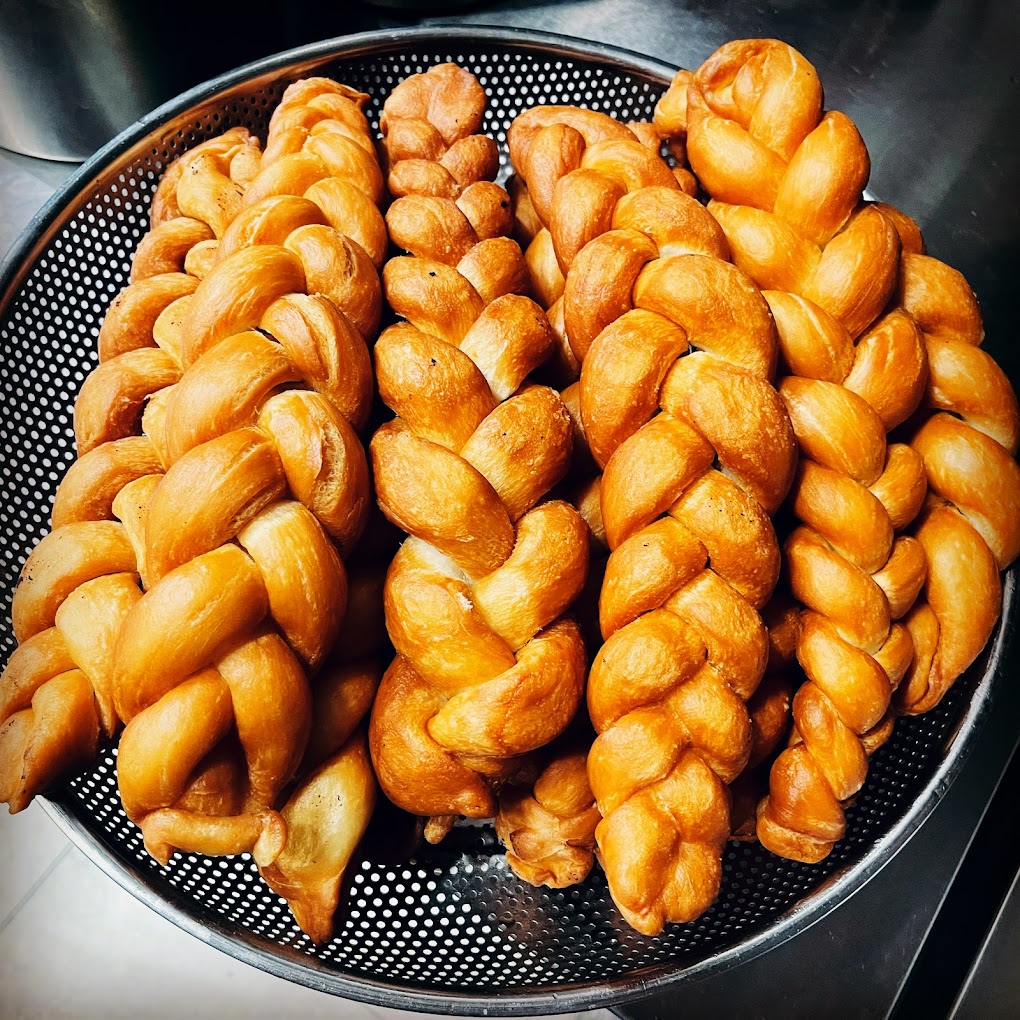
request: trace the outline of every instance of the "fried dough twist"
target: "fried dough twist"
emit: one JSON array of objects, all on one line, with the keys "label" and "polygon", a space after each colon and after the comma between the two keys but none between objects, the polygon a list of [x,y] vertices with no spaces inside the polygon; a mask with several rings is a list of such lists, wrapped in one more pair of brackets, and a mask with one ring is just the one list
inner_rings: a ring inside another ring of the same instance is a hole
[{"label": "fried dough twist", "polygon": [[923,462],[930,492],[914,533],[924,548],[928,564],[925,598],[906,619],[915,645],[915,662],[897,694],[899,710],[912,715],[932,709],[986,645],[1001,611],[1002,595],[1000,573],[1020,555],[1020,470],[1015,460],[1020,432],[1017,397],[1001,367],[979,347],[984,335],[977,303],[964,277],[950,266],[904,246],[896,297],[916,322],[924,337],[930,371],[924,400],[931,413],[910,440]]},{"label": "fried dough twist", "polygon": [[[673,122],[685,120],[691,165],[712,197],[709,207],[727,235],[735,261],[763,288],[779,328],[786,375],[780,386],[804,455],[790,504],[800,524],[785,543],[793,592],[804,606],[797,655],[809,679],[795,695],[793,744],[773,765],[769,795],[758,808],[758,836],[773,851],[808,862],[822,859],[845,830],[844,804],[865,781],[868,755],[890,734],[895,710],[914,712],[930,709],[984,646],[999,611],[1001,570],[1020,550],[1020,474],[1012,459],[1017,439],[1016,400],[1002,371],[978,349],[983,333],[975,298],[960,274],[923,254],[920,233],[912,220],[890,207],[862,201],[871,161],[853,121],[837,111],[823,112],[821,84],[813,67],[789,45],[771,40],[746,40],[725,44],[696,73],[679,75],[667,106]],[[922,403],[953,412],[933,417],[906,443],[887,443],[885,433],[908,421]],[[905,534],[923,507],[929,482],[935,491],[912,537]],[[927,600],[914,606],[923,585]]]},{"label": "fried dough twist", "polygon": [[259,141],[241,126],[201,143],[171,163],[158,184],[150,210],[151,229],[143,236],[133,257],[129,284],[116,296],[103,320],[98,341],[99,366],[86,377],[75,403],[74,419],[78,458],[84,457],[100,445],[141,433],[141,413],[152,394],[179,381],[181,366],[173,353],[163,349],[155,335],[172,327],[180,299],[194,292],[221,237],[242,208],[244,195],[263,158]]},{"label": "fried dough twist", "polygon": [[86,379],[76,401],[74,419],[78,458],[57,490],[51,521],[54,530],[42,540],[25,564],[12,607],[15,637],[20,643],[0,677],[0,794],[14,812],[26,807],[36,793],[95,758],[100,734],[112,737],[121,726],[114,703],[113,648],[124,616],[140,596],[135,552],[123,526],[113,518],[112,505],[122,487],[137,478],[163,469],[150,440],[141,433],[141,413],[149,396],[180,379],[180,364],[153,341],[157,319],[170,304],[193,292],[199,281],[183,269],[192,248],[224,231],[236,211],[261,154],[258,140],[239,127],[196,146],[171,164],[157,188],[151,211],[151,228],[142,239],[133,260],[130,283],[113,302],[99,332],[99,364]]},{"label": "fried dough twist", "polygon": [[[785,137],[769,140],[787,161],[782,179],[758,190],[759,209],[712,200],[710,206],[731,239],[735,258],[763,287],[778,326],[785,373],[779,388],[791,416],[802,456],[790,504],[799,526],[785,544],[792,591],[808,609],[801,621],[798,656],[810,682],[801,686],[794,703],[794,745],[773,767],[771,807],[759,818],[758,835],[767,846],[807,859],[819,859],[820,837],[838,838],[845,823],[838,802],[853,796],[866,776],[866,747],[875,748],[889,735],[891,695],[910,666],[914,646],[901,619],[910,609],[926,577],[921,545],[902,533],[919,511],[926,488],[921,460],[906,444],[886,444],[886,433],[913,414],[923,393],[928,368],[922,339],[912,319],[899,308],[883,315],[894,284],[900,243],[890,220],[861,199],[869,170],[868,153],[853,124],[840,113],[827,114],[821,123],[821,89],[812,67],[795,58],[781,69],[791,75],[782,94],[774,67],[771,84],[761,86],[770,96],[774,118],[782,102]],[[705,165],[709,183],[733,201],[743,196],[725,159],[735,159],[733,136],[709,111],[720,85],[706,67],[673,88],[685,93],[689,148],[695,166]],[[794,776],[817,764],[808,784],[827,798],[825,815],[838,827],[794,848],[792,835],[778,833],[776,822],[788,809],[783,793],[802,797]],[[794,256],[779,255],[780,240],[774,236],[776,264],[747,249],[753,225],[797,234]],[[731,147],[723,156],[713,152],[710,139]],[[807,130],[789,138],[790,123]]]},{"label": "fried dough twist", "polygon": [[517,875],[533,885],[561,888],[580,883],[588,876],[594,863],[595,831],[601,817],[587,777],[587,758],[592,738],[586,727],[575,735],[565,736],[551,745],[549,759],[532,783],[506,786],[500,793],[495,829],[506,848],[508,864]]},{"label": "fried dough twist", "polygon": [[800,629],[801,608],[791,595],[783,581],[761,613],[768,633],[767,663],[762,680],[747,703],[752,733],[751,747],[745,770],[730,784],[731,800],[731,839],[737,841],[756,841],[756,811],[758,802],[767,790],[772,763],[789,735],[792,722],[791,708],[795,686],[802,678],[796,662],[796,652]]},{"label": "fried dough twist", "polygon": [[477,138],[485,96],[473,76],[450,64],[402,82],[387,101],[382,122],[396,199],[385,217],[393,241],[412,254],[391,259],[384,268],[385,296],[403,321],[385,331],[375,349],[380,395],[398,416],[374,435],[371,450],[378,501],[387,517],[410,535],[389,567],[385,595],[387,627],[398,656],[384,678],[372,714],[369,740],[382,789],[403,809],[432,818],[425,837],[440,840],[456,816],[491,817],[496,811],[494,788],[521,765],[523,756],[554,738],[571,721],[583,693],[585,658],[577,625],[564,615],[584,584],[588,554],[588,531],[576,511],[563,502],[539,502],[567,471],[571,453],[570,417],[554,389],[526,384],[526,376],[549,355],[553,340],[544,312],[522,293],[528,277],[519,247],[509,238],[510,212],[506,191],[486,179],[496,171],[491,158],[468,159],[491,145]]},{"label": "fried dough twist", "polygon": [[[595,829],[601,818],[587,779],[587,754],[594,736],[585,706],[574,726],[543,753],[541,773],[531,782],[517,782],[501,791],[495,826],[507,849],[508,864],[517,875],[532,884],[558,888],[584,881],[594,864]],[[601,473],[589,450],[581,420],[577,360],[566,339],[562,310],[563,269],[553,263],[552,235],[535,210],[523,177],[514,173],[508,185],[515,213],[515,234],[521,241],[545,300],[553,302],[548,310],[559,342],[551,374],[563,384],[569,383],[561,394],[571,416],[574,436],[574,456],[564,489],[568,501],[575,505],[591,531],[593,563],[577,610],[590,661],[601,644],[597,604],[608,553],[600,503]],[[698,185],[686,167],[682,140],[670,138],[648,122],[629,122],[626,126],[636,140],[653,153],[660,155],[665,141],[677,162],[672,171],[682,191],[696,196]]]},{"label": "fried dough twist", "polygon": [[[583,701],[574,720],[561,736],[533,756],[529,767],[499,791],[495,828],[506,849],[507,862],[514,874],[533,885],[562,888],[584,881],[595,863],[595,830],[601,819],[587,776],[587,755],[595,735]],[[592,534],[588,577],[572,611],[583,635],[588,665],[601,644],[597,604],[609,551],[597,534]],[[579,458],[577,444],[585,441],[575,422],[575,466]]]},{"label": "fried dough twist", "polygon": [[[165,861],[174,848],[211,853],[250,849],[252,836],[272,831],[272,847],[255,847],[256,860],[320,938],[340,881],[335,873],[311,906],[302,903],[289,829],[308,829],[308,811],[323,800],[296,793],[279,817],[273,810],[306,754],[315,701],[353,676],[356,690],[365,687],[364,668],[324,668],[313,693],[308,678],[323,666],[345,616],[348,592],[344,563],[364,527],[370,504],[367,459],[355,429],[366,421],[371,394],[370,364],[364,337],[375,334],[382,300],[376,266],[358,240],[378,236],[381,177],[360,105],[366,97],[326,79],[309,79],[290,86],[273,116],[262,166],[246,192],[242,209],[219,239],[202,282],[177,313],[181,326],[164,337],[183,369],[181,380],[146,410],[144,425],[166,469],[143,501],[137,539],[145,594],[124,623],[117,648],[119,711],[127,722],[117,768],[127,815],[139,823],[152,853]],[[333,727],[341,758],[319,770],[346,789],[344,824],[331,819],[341,858],[349,855],[367,823],[375,793],[361,736],[346,742],[369,703],[363,696]],[[214,797],[194,807],[188,793],[208,757],[226,754],[235,772]],[[167,755],[166,731],[177,733],[178,753]],[[294,839],[311,852],[306,831]],[[308,196],[329,195],[321,207]]]},{"label": "fried dough twist", "polygon": [[537,213],[548,218],[551,249],[566,275],[562,297],[565,333],[581,369],[580,418],[595,462],[603,469],[600,503],[610,554],[599,605],[604,644],[589,677],[588,705],[598,737],[589,756],[588,773],[603,818],[596,835],[614,899],[631,925],[654,934],[669,920],[690,920],[704,911],[719,892],[722,846],[730,833],[728,783],[744,769],[752,746],[752,729],[746,703],[764,674],[768,641],[759,613],[779,578],[779,551],[770,520],[792,482],[796,448],[787,412],[771,384],[778,343],[769,307],[750,281],[729,262],[725,237],[711,216],[681,189],[665,161],[598,114],[541,107],[517,118],[509,137],[515,169],[523,176]]},{"label": "fried dough twist", "polygon": [[[370,505],[367,457],[355,429],[365,424],[371,398],[371,368],[366,341],[378,327],[382,295],[375,261],[382,259],[381,174],[361,105],[367,97],[324,78],[292,84],[274,113],[265,154],[227,223],[218,223],[201,256],[202,282],[161,309],[148,330],[133,333],[114,317],[123,346],[157,350],[175,365],[178,378],[150,397],[141,416],[143,435],[106,441],[78,461],[59,489],[52,545],[71,528],[104,528],[121,547],[133,589],[109,637],[112,713],[126,723],[118,754],[118,779],[126,814],[140,825],[149,851],[165,864],[175,849],[214,854],[251,850],[269,883],[289,898],[299,921],[316,938],[327,937],[344,869],[367,824],[376,793],[363,733],[356,730],[378,683],[379,667],[334,647],[346,614],[363,617],[370,580],[355,591],[357,612],[348,614],[348,578],[343,564],[361,533]],[[51,613],[55,595],[79,578],[44,568],[52,557],[44,542],[30,558],[18,597],[18,615]],[[160,186],[152,215],[163,224],[173,199],[184,208],[188,163],[173,188]],[[227,159],[215,148],[198,161]]]},{"label": "fried dough twist", "polygon": [[52,531],[37,546],[25,563],[12,605],[13,633],[19,643],[0,676],[0,799],[8,803],[11,814],[26,808],[36,794],[93,760],[97,751],[101,731],[111,737],[120,726],[113,700],[114,678],[111,653],[124,616],[139,597],[135,555],[123,527],[116,521],[93,520],[67,524]]}]

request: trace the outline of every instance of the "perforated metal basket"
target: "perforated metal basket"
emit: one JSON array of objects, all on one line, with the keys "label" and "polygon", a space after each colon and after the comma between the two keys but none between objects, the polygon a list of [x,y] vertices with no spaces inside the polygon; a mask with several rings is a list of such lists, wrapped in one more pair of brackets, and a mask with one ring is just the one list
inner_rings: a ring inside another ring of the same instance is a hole
[{"label": "perforated metal basket", "polygon": [[[248,964],[317,989],[374,1003],[444,1013],[537,1014],[618,1003],[737,964],[794,935],[860,888],[916,830],[957,772],[994,703],[1008,627],[1001,624],[987,653],[929,716],[899,721],[891,741],[874,756],[867,784],[848,813],[849,832],[823,864],[808,866],[782,860],[749,843],[731,845],[726,853],[721,896],[703,918],[647,939],[623,923],[598,869],[583,885],[562,891],[534,890],[509,872],[490,825],[458,827],[444,843],[395,864],[370,851],[355,861],[333,941],[315,947],[294,923],[283,900],[270,892],[247,857],[211,859],[183,853],[165,870],[145,854],[138,830],[125,818],[116,790],[116,749],[107,749],[96,766],[52,795],[46,807],[72,840],[116,881],[185,930]],[[9,628],[11,589],[25,556],[48,529],[49,509],[57,483],[74,458],[71,404],[94,363],[99,325],[112,298],[126,284],[131,253],[147,228],[148,205],[162,171],[182,150],[237,123],[261,132],[288,82],[311,73],[327,74],[371,93],[370,118],[377,119],[383,97],[405,76],[452,59],[476,73],[491,98],[484,127],[502,142],[512,117],[534,103],[583,104],[628,119],[648,119],[673,69],[635,54],[547,35],[511,31],[443,29],[365,34],[301,48],[228,74],[167,104],[114,140],[79,171],[33,222],[0,271],[0,593],[0,642],[5,661],[15,645]],[[1004,620],[1014,611],[1015,569],[1006,580]]]}]

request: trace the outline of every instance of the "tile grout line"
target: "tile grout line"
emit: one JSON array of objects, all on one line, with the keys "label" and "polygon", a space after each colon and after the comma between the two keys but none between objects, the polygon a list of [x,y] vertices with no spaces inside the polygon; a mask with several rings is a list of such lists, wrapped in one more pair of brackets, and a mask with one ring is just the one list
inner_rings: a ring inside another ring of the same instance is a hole
[{"label": "tile grout line", "polygon": [[43,873],[36,879],[25,893],[0,923],[0,935],[20,912],[39,888],[61,862],[70,852],[74,846],[68,841],[61,849],[56,856],[45,869]]}]

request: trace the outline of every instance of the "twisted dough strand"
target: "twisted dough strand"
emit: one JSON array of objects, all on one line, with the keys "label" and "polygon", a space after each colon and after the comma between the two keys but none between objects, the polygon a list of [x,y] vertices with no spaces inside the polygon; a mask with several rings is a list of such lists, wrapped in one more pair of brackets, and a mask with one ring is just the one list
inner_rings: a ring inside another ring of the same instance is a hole
[{"label": "twisted dough strand", "polygon": [[[184,372],[144,424],[159,450],[165,473],[153,486],[134,526],[146,592],[123,624],[117,648],[119,712],[128,724],[121,742],[118,773],[126,811],[141,827],[151,852],[165,861],[175,848],[219,853],[251,848],[267,876],[299,904],[295,908],[323,938],[323,917],[332,915],[339,878],[320,893],[317,909],[299,905],[300,865],[288,852],[287,823],[273,809],[302,764],[312,724],[313,696],[308,677],[324,665],[347,609],[347,579],[343,564],[364,526],[369,505],[367,462],[354,428],[366,420],[371,373],[362,332],[371,333],[378,321],[380,297],[375,265],[359,243],[329,224],[339,221],[364,238],[372,234],[365,204],[379,196],[379,170],[367,167],[368,129],[359,108],[364,96],[322,78],[291,85],[275,112],[260,170],[245,195],[242,209],[220,238],[202,281],[183,309],[169,343]],[[351,850],[366,825],[373,793],[366,757],[354,741],[340,752],[348,764],[325,770],[351,790],[340,856]],[[330,172],[360,196],[328,214],[305,196],[331,181]],[[331,666],[318,676],[316,700],[347,674]],[[179,746],[169,769],[163,734],[176,731]],[[339,726],[345,744],[360,716],[355,712]],[[297,793],[304,810],[291,815],[296,825],[314,802]],[[212,788],[202,800],[193,795],[195,783]],[[220,771],[207,781],[210,757]]]},{"label": "twisted dough strand", "polygon": [[[176,849],[207,853],[251,852],[271,885],[289,898],[298,920],[315,939],[328,937],[344,869],[367,824],[376,795],[361,722],[382,672],[367,656],[372,601],[381,612],[381,587],[361,577],[350,591],[344,563],[363,529],[369,508],[367,458],[355,431],[367,422],[372,373],[365,338],[377,329],[382,299],[376,264],[382,257],[381,174],[361,106],[366,96],[324,78],[291,85],[273,116],[264,158],[231,141],[207,145],[175,165],[160,186],[153,207],[154,234],[191,209],[199,179],[207,182],[210,235],[176,256],[197,277],[167,303],[149,302],[139,264],[153,259],[154,243],[136,261],[137,278],[103,327],[113,355],[98,371],[131,355],[155,356],[173,369],[155,384],[135,386],[133,409],[120,417],[127,435],[102,442],[79,460],[60,487],[54,510],[55,531],[30,558],[17,600],[17,630],[24,635],[49,626],[59,616],[87,618],[91,589],[119,584],[110,600],[95,651],[100,710],[125,725],[118,754],[118,779],[126,814],[140,825],[148,850],[164,864]],[[40,641],[16,662],[20,674],[57,671],[77,724],[77,691],[56,643]],[[80,725],[72,751],[89,745],[87,727]],[[148,309],[139,321],[123,313],[131,305]],[[42,699],[34,714],[48,720],[50,700]],[[346,614],[345,648],[334,647]],[[243,165],[243,189],[228,174]],[[74,550],[92,544],[92,559]]]},{"label": "twisted dough strand", "polygon": [[[616,200],[626,191],[653,184],[676,189],[682,186],[655,150],[640,140],[635,130],[602,113],[569,106],[538,106],[517,116],[508,134],[508,144],[515,173],[516,213],[528,238],[526,257],[537,298],[547,310],[559,343],[556,355],[559,380],[563,386],[578,381],[581,357],[568,340],[563,297],[568,267],[587,241],[609,229]],[[598,173],[597,162],[601,153],[624,158],[616,162],[626,168],[610,187],[608,175]]]},{"label": "twisted dough strand", "polygon": [[767,789],[772,762],[788,737],[792,723],[791,708],[795,686],[800,674],[795,660],[800,628],[800,608],[783,585],[772,597],[761,614],[768,631],[768,654],[766,668],[761,681],[747,703],[752,732],[751,748],[745,769],[730,786],[731,798],[731,840],[748,841],[757,839],[756,824],[757,804]]},{"label": "twisted dough strand", "polygon": [[140,433],[142,409],[153,394],[179,380],[180,364],[158,339],[180,311],[180,299],[193,293],[219,238],[241,210],[244,194],[263,158],[258,139],[239,126],[198,145],[171,163],[161,179],[151,205],[150,230],[143,236],[133,256],[129,284],[115,297],[101,325],[98,347],[100,364],[86,379],[75,401],[74,420],[78,457],[83,457],[100,445]]},{"label": "twisted dough strand", "polygon": [[[517,779],[500,793],[496,829],[507,848],[507,859],[512,871],[529,883],[557,888],[583,881],[594,864],[595,830],[601,818],[587,779],[587,755],[595,735],[584,707],[571,730],[540,754],[541,772],[532,780]],[[526,257],[546,300],[553,300],[548,310],[559,342],[552,372],[562,382],[572,382],[561,394],[573,420],[574,456],[564,487],[568,501],[575,505],[591,531],[593,560],[586,585],[576,609],[590,660],[601,645],[597,605],[608,554],[600,504],[601,473],[589,449],[581,419],[577,361],[564,333],[562,292],[564,280],[561,265],[552,263],[552,234],[535,209],[521,174],[512,175],[509,187],[515,211],[515,233],[526,247]],[[659,155],[667,134],[651,123],[628,123],[628,131],[648,150]],[[698,184],[684,168],[686,161],[681,140],[666,139],[676,162],[673,173],[682,191],[693,196]],[[574,116],[589,116],[575,111]]]},{"label": "twisted dough strand", "polygon": [[495,829],[506,848],[508,864],[517,875],[533,885],[561,888],[580,883],[588,876],[594,863],[595,831],[601,817],[588,781],[586,762],[593,735],[584,731],[556,741],[550,748],[549,758],[533,782],[508,786],[500,793]]},{"label": "twisted dough strand", "polygon": [[[788,376],[780,385],[804,454],[791,505],[801,523],[785,543],[794,593],[805,606],[797,654],[809,679],[795,696],[793,743],[773,767],[770,796],[759,806],[758,835],[771,850],[806,861],[823,858],[846,829],[842,806],[864,783],[868,755],[889,736],[894,711],[919,712],[933,706],[986,642],[1000,608],[998,572],[1020,549],[1020,475],[1011,457],[1016,447],[1016,400],[1001,370],[976,348],[983,336],[976,300],[960,274],[923,254],[920,233],[911,220],[888,206],[861,201],[871,162],[854,123],[838,111],[822,112],[821,87],[814,69],[795,49],[774,40],[746,40],[722,46],[694,75],[680,78],[670,107],[686,126],[691,163],[713,199],[709,207],[726,233],[736,261],[762,286],[777,320]],[[909,444],[886,444],[886,432],[908,421],[922,402],[955,412],[960,418],[937,415],[921,426]],[[904,535],[924,505],[914,536]],[[976,479],[990,487],[978,497]],[[927,600],[913,605],[923,585]],[[929,483],[939,495],[924,499]]]},{"label": "twisted dough strand", "polygon": [[792,479],[796,446],[787,413],[769,382],[776,364],[777,340],[769,307],[744,275],[727,262],[728,248],[715,220],[682,189],[664,162],[608,119],[583,111],[546,108],[524,114],[510,129],[511,154],[540,219],[548,221],[551,248],[565,277],[562,308],[566,336],[581,368],[580,417],[594,460],[603,470],[600,503],[610,555],[599,606],[605,643],[594,660],[587,701],[598,737],[589,756],[588,773],[603,819],[595,833],[613,895],[628,921],[644,933],[656,933],[667,920],[690,920],[704,911],[719,891],[722,847],[730,832],[728,783],[743,770],[751,750],[752,726],[745,703],[756,688],[766,665],[767,635],[759,615],[778,578],[779,554],[769,515],[779,507]]},{"label": "twisted dough strand", "polygon": [[385,217],[393,240],[411,254],[390,259],[383,271],[389,305],[404,320],[384,332],[374,350],[380,394],[398,416],[375,432],[370,448],[379,503],[387,517],[409,534],[388,572],[385,594],[387,627],[398,655],[383,680],[372,713],[369,742],[381,786],[396,804],[415,814],[432,816],[425,837],[440,840],[458,814],[490,818],[496,811],[494,789],[520,767],[524,755],[554,738],[573,717],[583,690],[585,657],[577,625],[563,614],[583,586],[587,565],[587,531],[577,512],[563,502],[539,502],[567,470],[571,451],[570,418],[555,390],[525,383],[527,375],[548,356],[553,341],[546,317],[535,303],[521,294],[528,280],[520,248],[506,236],[511,226],[509,198],[489,177],[496,171],[491,142],[477,136],[485,97],[475,78],[453,65],[443,65],[402,82],[387,101],[382,122],[391,189],[398,195]]},{"label": "twisted dough strand", "polygon": [[112,506],[122,487],[162,467],[150,440],[140,433],[142,411],[148,398],[181,378],[177,361],[156,345],[157,321],[166,308],[195,290],[198,280],[184,271],[189,251],[227,228],[260,157],[260,143],[243,128],[236,128],[196,146],[169,166],[159,184],[152,204],[151,227],[139,244],[132,263],[130,282],[113,302],[100,328],[99,342],[100,365],[88,375],[75,403],[74,419],[78,458],[57,490],[52,517],[53,531],[38,545],[25,564],[12,606],[15,636],[20,644],[0,675],[0,794],[13,812],[25,808],[35,794],[94,759],[100,735],[112,737],[121,725],[114,704],[113,648],[123,617],[139,597],[136,554],[124,527],[113,519]]},{"label": "twisted dough strand", "polygon": [[26,807],[37,793],[95,758],[101,731],[111,737],[119,725],[113,702],[112,647],[124,615],[139,596],[134,552],[120,523],[111,521],[83,521],[55,529],[38,544],[26,563],[11,605],[15,636],[19,643],[0,677],[0,797],[14,813]]},{"label": "twisted dough strand", "polygon": [[[508,864],[517,876],[533,885],[560,888],[583,882],[595,864],[595,830],[601,819],[587,776],[587,758],[595,734],[583,702],[573,722],[557,739],[534,754],[528,766],[499,792],[495,829],[505,847]],[[601,643],[598,619],[598,603],[608,552],[598,534],[593,533],[588,577],[573,609],[584,640],[588,665]],[[582,437],[575,428],[575,465]]]},{"label": "twisted dough strand", "polygon": [[[757,826],[758,837],[771,849],[806,860],[819,860],[846,827],[840,803],[856,793],[866,774],[865,745],[877,747],[888,733],[891,696],[909,665],[914,650],[906,627],[897,621],[908,612],[926,577],[921,545],[901,533],[918,512],[926,489],[921,461],[905,444],[887,444],[886,433],[912,415],[921,398],[928,369],[923,342],[911,318],[897,309],[877,319],[892,293],[900,244],[893,223],[861,198],[871,164],[854,124],[840,114],[821,115],[818,76],[796,53],[769,52],[757,86],[768,99],[749,133],[716,116],[714,95],[720,86],[718,54],[679,88],[686,93],[689,147],[695,167],[705,167],[711,210],[727,233],[737,260],[763,288],[776,320],[787,374],[779,384],[803,453],[790,504],[800,525],[785,543],[792,591],[807,608],[801,623],[797,652],[808,678],[794,700],[793,746],[772,766],[771,797],[763,802]],[[735,147],[747,137],[760,165],[768,152],[770,175],[786,159],[781,177],[756,190],[741,182]],[[795,812],[814,819],[813,832],[795,834],[786,820]],[[797,236],[793,257],[780,254],[778,237]],[[740,85],[730,103],[749,103],[750,85]],[[783,109],[784,128],[763,126]],[[763,150],[754,133],[770,139]],[[714,154],[709,138],[726,150]],[[801,201],[810,182],[810,205]]]},{"label": "twisted dough strand", "polygon": [[980,316],[970,288],[960,273],[921,252],[904,250],[896,297],[915,320],[925,339],[930,373],[924,401],[932,413],[912,436],[911,445],[924,463],[930,493],[914,533],[924,548],[928,564],[925,598],[906,619],[915,645],[915,660],[898,693],[898,710],[915,715],[935,706],[958,676],[971,664],[986,644],[1001,611],[1001,573],[1020,553],[1020,470],[1015,460],[1020,429],[1017,398],[1001,368],[978,346],[983,338]]}]

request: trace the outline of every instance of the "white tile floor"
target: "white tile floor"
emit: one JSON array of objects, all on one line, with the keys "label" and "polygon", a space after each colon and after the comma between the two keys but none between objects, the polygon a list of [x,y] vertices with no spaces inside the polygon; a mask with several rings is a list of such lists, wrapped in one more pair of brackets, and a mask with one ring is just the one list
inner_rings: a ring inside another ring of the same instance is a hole
[{"label": "white tile floor", "polygon": [[[354,1020],[409,1020],[417,1014],[357,1004],[304,988],[249,967],[185,933],[124,891],[75,848],[36,803],[14,818],[0,806],[0,1020],[151,1018],[286,1020],[291,1017]],[[31,159],[0,150],[0,258],[8,251],[25,225],[75,167]],[[611,1020],[608,1010],[584,1014],[586,1020]]]}]

